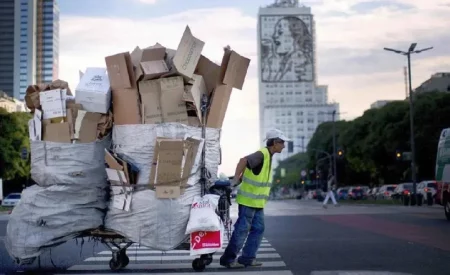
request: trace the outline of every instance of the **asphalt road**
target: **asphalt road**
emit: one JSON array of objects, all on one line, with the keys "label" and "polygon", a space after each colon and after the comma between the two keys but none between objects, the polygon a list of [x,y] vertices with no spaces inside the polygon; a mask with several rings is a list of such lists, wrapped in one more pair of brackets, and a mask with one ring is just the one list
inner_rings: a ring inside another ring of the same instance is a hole
[{"label": "asphalt road", "polygon": [[[442,210],[438,208],[390,206],[373,206],[343,205],[337,208],[331,206],[325,210],[317,202],[293,201],[270,202],[266,210],[266,231],[264,240],[259,253],[260,259],[265,265],[261,268],[250,268],[231,272],[214,263],[202,274],[275,274],[279,275],[298,274],[330,275],[345,274],[390,274],[388,272],[421,275],[443,275],[450,274],[450,223],[444,219]],[[36,261],[32,266],[20,267],[14,265],[1,240],[6,234],[6,220],[0,217],[0,273],[11,274],[19,273],[42,274],[108,274],[112,273],[107,267],[110,255],[104,245],[86,241],[83,245],[72,241],[55,248],[41,256],[40,264]],[[144,248],[134,247],[129,250],[130,264],[122,273],[147,274],[195,274],[190,268],[191,258],[183,252],[171,252],[161,256],[160,252],[149,251]],[[372,273],[361,273],[361,271],[372,271]],[[346,273],[339,273],[335,271],[349,271]],[[231,213],[236,216],[236,208]]]}]

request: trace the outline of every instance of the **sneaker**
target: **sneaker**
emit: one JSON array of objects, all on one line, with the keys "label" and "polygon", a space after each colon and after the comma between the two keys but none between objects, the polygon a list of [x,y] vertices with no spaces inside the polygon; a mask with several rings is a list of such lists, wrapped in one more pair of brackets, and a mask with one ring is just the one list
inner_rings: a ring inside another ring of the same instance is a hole
[{"label": "sneaker", "polygon": [[263,263],[261,262],[259,262],[255,260],[254,259],[251,263],[246,265],[246,266],[253,267],[258,267],[263,265]]},{"label": "sneaker", "polygon": [[220,265],[230,269],[245,268],[245,265],[239,263],[235,261],[233,261],[233,262],[225,264],[224,263],[220,263]]},{"label": "sneaker", "polygon": [[324,204],[323,203],[323,208],[327,209],[326,208],[328,207]]}]

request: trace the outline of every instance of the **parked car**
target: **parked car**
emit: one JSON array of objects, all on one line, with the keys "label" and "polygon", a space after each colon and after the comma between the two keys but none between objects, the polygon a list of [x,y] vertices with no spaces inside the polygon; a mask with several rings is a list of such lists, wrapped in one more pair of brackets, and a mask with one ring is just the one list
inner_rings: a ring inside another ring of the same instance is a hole
[{"label": "parked car", "polygon": [[342,200],[346,200],[348,196],[348,192],[349,188],[347,187],[341,187],[336,190],[337,195],[337,199]]},{"label": "parked car", "polygon": [[432,180],[428,181],[424,181],[420,182],[417,186],[417,193],[420,194],[423,199],[423,203],[427,203],[427,194],[430,193],[433,200],[433,203],[436,197],[437,189],[437,185],[436,181]]},{"label": "parked car", "polygon": [[397,186],[398,185],[385,185],[381,186],[376,194],[376,198],[379,199],[391,199],[391,197],[394,191]]},{"label": "parked car", "polygon": [[394,199],[403,201],[405,198],[406,197],[410,197],[413,189],[413,183],[402,183],[398,185],[397,186],[394,190],[392,195],[390,196]]},{"label": "parked car", "polygon": [[348,191],[348,199],[356,200],[360,200],[367,199],[367,193],[365,190],[367,189],[360,187],[351,187]]},{"label": "parked car", "polygon": [[21,197],[21,193],[10,193],[10,194],[6,196],[2,202],[2,206],[8,207],[12,207],[16,206],[16,204],[20,201]]}]

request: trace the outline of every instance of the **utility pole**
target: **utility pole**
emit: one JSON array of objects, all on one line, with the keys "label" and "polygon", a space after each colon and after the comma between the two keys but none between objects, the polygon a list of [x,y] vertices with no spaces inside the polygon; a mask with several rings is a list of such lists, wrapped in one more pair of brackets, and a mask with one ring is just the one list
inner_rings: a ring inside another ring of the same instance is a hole
[{"label": "utility pole", "polygon": [[421,52],[433,49],[433,47],[430,47],[419,50],[415,50],[417,43],[412,43],[409,48],[407,52],[394,49],[390,48],[384,48],[384,50],[389,51],[395,52],[395,53],[403,55],[407,57],[408,69],[409,88],[410,122],[410,133],[411,155],[411,176],[413,184],[413,193],[414,205],[417,200],[417,182],[416,175],[415,152],[415,146],[414,129],[413,106],[413,102],[411,72],[411,54],[414,53],[421,53]]}]

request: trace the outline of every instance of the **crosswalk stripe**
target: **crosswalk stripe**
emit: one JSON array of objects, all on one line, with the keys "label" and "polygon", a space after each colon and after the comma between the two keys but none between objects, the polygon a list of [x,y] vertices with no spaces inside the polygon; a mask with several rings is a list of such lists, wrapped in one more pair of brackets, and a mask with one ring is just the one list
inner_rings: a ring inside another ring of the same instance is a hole
[{"label": "crosswalk stripe", "polygon": [[[247,275],[252,274],[257,275],[261,274],[270,275],[293,275],[292,271],[286,270],[277,271],[279,270],[275,271],[233,271],[232,274],[235,275]],[[198,272],[194,272],[172,273],[146,273],[124,273],[120,272],[121,275],[146,275],[150,274],[155,275],[187,275],[198,274]],[[223,275],[227,273],[223,272],[214,272],[204,271],[206,272],[202,272],[202,274],[209,275]],[[71,274],[74,275],[93,275],[96,273],[81,273],[79,274]],[[101,273],[105,275],[117,274],[118,273]],[[58,275],[64,275],[62,274],[55,274]]]},{"label": "crosswalk stripe", "polygon": [[[168,270],[172,269],[175,270],[185,269],[192,270],[192,266],[191,263],[184,263],[162,264],[137,264],[133,263],[133,259],[130,259],[130,263],[125,270]],[[70,271],[92,271],[109,270],[109,265],[75,265],[68,269]],[[286,267],[286,264],[282,261],[274,261],[272,262],[264,262],[262,268],[267,268]],[[212,262],[206,269],[225,269],[217,262]]]},{"label": "crosswalk stripe", "polygon": [[[192,260],[194,256],[184,255],[179,255],[175,256],[137,256],[132,258],[134,258],[138,261],[163,261],[184,260]],[[257,254],[257,258],[259,259],[276,258],[281,258],[281,257],[278,253],[274,253],[264,254],[260,253],[262,254]],[[101,257],[91,257],[86,259],[85,261],[108,261],[112,258],[110,257],[103,257],[99,256]]]},{"label": "crosswalk stripe", "polygon": [[[164,252],[160,251],[145,249],[133,250],[127,249],[127,254],[128,256],[138,254],[158,254],[162,255],[173,254],[188,254],[191,252],[188,250],[182,250],[178,251],[176,250],[168,251]],[[274,248],[270,247],[263,247],[258,249],[258,253],[259,252],[277,251]],[[111,255],[112,251],[103,251],[96,254],[100,255]],[[216,253],[218,254],[223,253],[225,249],[223,248],[219,249]]]},{"label": "crosswalk stripe", "polygon": [[[135,243],[131,245],[130,248],[137,247],[142,247],[144,246]],[[261,242],[261,244],[267,244],[269,243],[268,240],[264,239]],[[224,246],[228,245],[229,242],[228,241],[224,241],[223,243],[223,247]]]},{"label": "crosswalk stripe", "polygon": [[[143,246],[133,246],[133,245],[128,248],[127,247],[127,251],[144,250],[151,250],[150,248]],[[181,253],[190,250],[170,250],[170,251],[166,251],[166,253],[172,252],[172,251],[176,251],[177,253]],[[260,246],[261,248],[266,247],[271,247],[270,243],[262,243]],[[224,243],[222,247],[225,248],[227,247],[227,244]],[[152,251],[156,251],[158,250],[154,250]],[[159,250],[158,252],[160,252]]]}]

